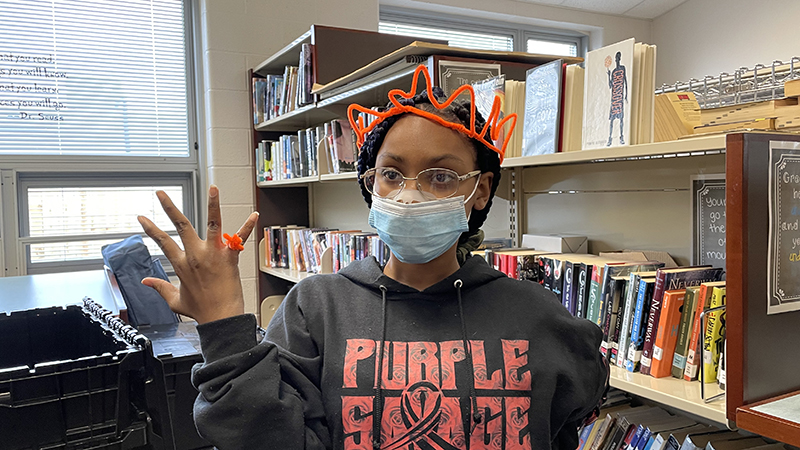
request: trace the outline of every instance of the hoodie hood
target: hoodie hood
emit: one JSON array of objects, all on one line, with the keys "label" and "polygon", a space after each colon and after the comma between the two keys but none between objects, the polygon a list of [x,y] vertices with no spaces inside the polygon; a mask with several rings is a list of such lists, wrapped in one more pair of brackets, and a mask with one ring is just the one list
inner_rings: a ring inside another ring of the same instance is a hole
[{"label": "hoodie hood", "polygon": [[484,259],[477,256],[472,256],[466,260],[459,270],[444,279],[422,291],[416,289],[396,281],[385,275],[374,257],[367,258],[352,262],[338,273],[353,282],[373,291],[380,292],[380,287],[384,286],[387,291],[387,299],[394,299],[409,294],[415,294],[416,298],[428,298],[434,300],[441,300],[441,294],[453,294],[455,281],[460,279],[463,283],[462,290],[467,291],[484,285],[494,280],[507,277],[504,274],[491,268],[486,264]]}]

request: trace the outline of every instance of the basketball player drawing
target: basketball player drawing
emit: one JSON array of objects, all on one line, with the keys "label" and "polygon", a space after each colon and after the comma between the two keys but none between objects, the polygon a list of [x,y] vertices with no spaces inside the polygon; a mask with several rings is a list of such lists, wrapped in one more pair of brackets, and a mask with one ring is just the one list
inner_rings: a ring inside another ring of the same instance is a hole
[{"label": "basketball player drawing", "polygon": [[608,81],[611,92],[611,97],[609,119],[609,136],[607,146],[612,146],[612,141],[614,120],[619,118],[620,140],[620,146],[625,144],[623,135],[624,123],[624,104],[628,101],[627,97],[628,89],[625,65],[621,65],[621,52],[616,52],[616,66],[613,71],[608,69],[611,65],[611,60],[610,56],[606,58],[604,62],[608,73]]}]

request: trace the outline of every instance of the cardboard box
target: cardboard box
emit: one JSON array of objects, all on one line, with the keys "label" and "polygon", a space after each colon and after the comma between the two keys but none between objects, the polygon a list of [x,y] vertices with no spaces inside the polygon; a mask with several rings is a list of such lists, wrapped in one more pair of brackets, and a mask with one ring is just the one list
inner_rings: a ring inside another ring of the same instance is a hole
[{"label": "cardboard box", "polygon": [[522,247],[532,248],[538,250],[542,250],[561,253],[579,253],[583,254],[588,253],[588,238],[583,236],[560,234],[539,235],[523,234]]}]

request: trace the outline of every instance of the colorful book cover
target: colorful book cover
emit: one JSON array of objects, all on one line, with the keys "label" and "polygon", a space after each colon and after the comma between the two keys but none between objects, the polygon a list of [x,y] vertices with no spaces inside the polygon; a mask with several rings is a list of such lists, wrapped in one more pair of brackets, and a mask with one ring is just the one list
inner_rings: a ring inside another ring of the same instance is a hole
[{"label": "colorful book cover", "polygon": [[694,315],[700,286],[690,286],[686,288],[686,296],[684,301],[678,333],[678,338],[673,358],[672,369],[672,375],[676,378],[682,378],[686,363],[686,358],[690,337],[690,330],[694,320]]},{"label": "colorful book cover", "polygon": [[632,116],[631,109],[633,78],[633,65],[635,40],[631,38],[587,53],[585,64],[585,86],[583,116],[583,150],[628,145],[630,141]]},{"label": "colorful book cover", "polygon": [[[704,335],[703,346],[703,376],[706,383],[716,383],[720,355],[724,346],[723,332],[725,325],[725,309],[719,311],[709,312]],[[726,304],[726,287],[713,287],[710,309],[722,306]]]},{"label": "colorful book cover", "polygon": [[703,339],[702,336],[702,324],[701,315],[704,309],[709,308],[714,286],[721,287],[726,285],[724,281],[718,282],[711,282],[702,284],[699,291],[695,309],[695,319],[692,328],[690,343],[688,347],[686,366],[684,372],[684,379],[691,382],[697,378]]},{"label": "colorful book cover", "polygon": [[580,263],[575,263],[572,261],[567,260],[564,264],[563,287],[563,298],[562,303],[573,316],[576,315],[577,282],[577,278],[580,266]]},{"label": "colorful book cover", "polygon": [[523,126],[522,156],[529,156],[553,153],[558,152],[559,132],[562,102],[562,85],[563,61],[559,59],[528,70],[526,74],[525,93],[525,118]]},{"label": "colorful book cover", "polygon": [[680,320],[681,309],[683,305],[686,291],[681,289],[664,292],[662,309],[663,309],[653,348],[652,366],[649,374],[654,377],[659,378],[670,376],[671,372],[672,363]]},{"label": "colorful book cover", "polygon": [[592,275],[595,270],[596,265],[584,263],[580,263],[577,278],[577,289],[576,310],[576,317],[587,318],[587,311]]},{"label": "colorful book cover", "polygon": [[615,364],[620,367],[624,367],[625,360],[627,356],[631,332],[631,324],[635,308],[635,302],[638,297],[639,282],[642,276],[637,272],[631,273],[626,287],[625,300],[625,304],[622,310],[621,323],[622,321],[621,330],[618,339],[618,349],[616,353],[616,357]]},{"label": "colorful book cover", "polygon": [[644,341],[644,330],[646,326],[646,322],[652,300],[655,277],[641,279],[637,297],[636,308],[632,325],[631,340],[629,347],[629,353],[626,362],[625,367],[628,372],[634,372],[639,369]]},{"label": "colorful book cover", "polygon": [[660,319],[663,294],[666,290],[684,289],[688,286],[700,285],[704,282],[718,281],[722,275],[723,270],[719,268],[711,268],[707,266],[695,266],[657,270],[656,281],[645,333],[645,340],[642,352],[641,365],[641,372],[649,375],[652,359],[653,343]]},{"label": "colorful book cover", "polygon": [[591,276],[591,279],[587,304],[586,318],[595,324],[600,325],[600,316],[599,312],[600,308],[600,288],[605,267],[604,265],[596,265],[593,269]]}]

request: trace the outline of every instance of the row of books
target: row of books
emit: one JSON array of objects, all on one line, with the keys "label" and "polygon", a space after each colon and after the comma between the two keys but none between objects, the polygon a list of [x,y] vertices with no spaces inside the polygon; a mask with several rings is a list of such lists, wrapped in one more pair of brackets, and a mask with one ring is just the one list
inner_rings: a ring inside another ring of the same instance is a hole
[{"label": "row of books", "polygon": [[[256,149],[257,182],[274,181],[320,175],[320,162],[324,161],[327,173],[336,174],[356,171],[357,149],[355,134],[346,120],[337,119],[317,126],[299,130],[296,135],[281,135],[278,141],[261,140]],[[324,154],[320,155],[318,150],[323,150]]]},{"label": "row of books", "polygon": [[313,96],[311,92],[313,84],[312,56],[313,48],[312,44],[302,44],[298,66],[285,66],[283,75],[268,75],[263,78],[253,78],[252,82],[254,121],[256,125],[292,111],[300,107],[313,103]]},{"label": "row of books", "polygon": [[343,231],[324,228],[308,228],[290,225],[288,226],[273,226],[264,228],[265,250],[264,260],[266,267],[288,269],[300,272],[322,273],[328,265],[325,259],[326,250],[330,249],[330,269],[334,274],[352,262],[372,256],[383,266],[388,261],[390,252],[386,246],[375,233],[352,230]]},{"label": "row of books", "polygon": [[710,359],[703,366],[706,382],[715,382],[724,340],[724,311],[710,312],[704,329],[699,319],[704,310],[725,305],[725,286],[722,269],[708,266],[673,268],[664,268],[662,263],[655,261],[622,261],[616,258],[582,254],[563,254],[531,249],[486,249],[481,252],[491,266],[513,278],[536,282],[551,290],[570,313],[596,323],[603,331],[603,341],[601,350],[611,363],[631,372],[639,371],[657,377],[673,376],[690,380],[697,380],[702,347]]},{"label": "row of books", "polygon": [[783,450],[788,448],[779,442],[770,444],[760,437],[747,436],[737,432],[699,423],[688,417],[672,414],[658,406],[637,405],[621,391],[611,391],[607,400],[601,410],[600,418],[593,422],[582,427],[579,433],[579,450],[734,450],[747,449],[770,450]]},{"label": "row of books", "polygon": [[278,141],[261,140],[256,150],[256,158],[257,180],[262,181],[284,180],[319,175],[317,151],[318,130],[314,127],[297,131],[297,135],[281,135]]}]

